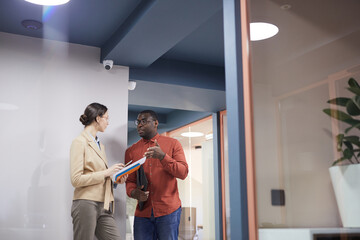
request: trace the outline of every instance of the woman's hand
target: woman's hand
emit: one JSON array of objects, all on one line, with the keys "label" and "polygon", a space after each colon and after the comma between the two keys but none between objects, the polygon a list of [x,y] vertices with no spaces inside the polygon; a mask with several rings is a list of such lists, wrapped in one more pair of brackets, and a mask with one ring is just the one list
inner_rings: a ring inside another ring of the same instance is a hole
[{"label": "woman's hand", "polygon": [[114,174],[119,171],[123,168],[124,168],[124,164],[120,163],[116,164],[115,164],[106,170],[105,171],[105,178],[108,177],[112,176]]}]

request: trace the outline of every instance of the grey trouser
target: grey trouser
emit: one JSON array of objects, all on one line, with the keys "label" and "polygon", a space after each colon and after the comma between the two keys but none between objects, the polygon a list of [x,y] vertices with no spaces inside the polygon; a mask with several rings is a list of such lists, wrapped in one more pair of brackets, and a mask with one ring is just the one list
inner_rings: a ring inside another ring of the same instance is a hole
[{"label": "grey trouser", "polygon": [[120,234],[118,229],[112,212],[104,210],[104,203],[87,200],[74,200],[72,206],[71,211],[71,215],[73,219],[73,240],[93,240],[95,235],[100,240],[120,240]]}]

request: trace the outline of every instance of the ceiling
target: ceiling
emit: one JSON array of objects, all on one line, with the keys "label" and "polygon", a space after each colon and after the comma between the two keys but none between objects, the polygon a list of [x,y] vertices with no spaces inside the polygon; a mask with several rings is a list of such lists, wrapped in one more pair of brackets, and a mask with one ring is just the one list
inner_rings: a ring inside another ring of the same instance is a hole
[{"label": "ceiling", "polygon": [[[64,5],[53,7],[45,7],[31,4],[22,0],[0,0],[0,31],[32,37],[50,39],[101,48],[100,64],[104,59],[112,59],[115,65],[130,66],[130,80],[137,81],[137,88],[133,91],[129,91],[129,116],[145,108],[155,110],[166,117],[176,111],[216,112],[225,108],[224,32],[223,25],[223,0],[193,0],[189,1],[169,0],[72,0]],[[350,56],[354,51],[359,53],[360,29],[360,1],[356,0],[297,0],[251,0],[250,22],[261,21],[274,23],[280,28],[279,34],[269,40],[251,42],[252,66],[252,79],[254,83],[272,84],[275,96],[311,83],[312,79],[320,79],[352,62],[348,59],[338,59],[331,62],[339,54]],[[42,29],[32,30],[22,27],[21,22],[28,19],[36,20],[43,23]],[[318,65],[324,60],[328,61],[326,69]],[[291,8],[284,8],[287,4]]]},{"label": "ceiling", "polygon": [[[45,7],[29,3],[23,0],[1,0],[0,5],[0,31],[34,37],[43,38],[97,47],[101,48],[101,59],[112,59],[116,65],[130,66],[132,68],[145,68],[149,66],[161,57],[168,59],[222,66],[224,66],[222,26],[222,0],[196,0],[192,1],[162,0],[123,0],[119,1],[109,0],[72,0],[65,5]],[[38,30],[30,30],[23,27],[20,21],[28,19],[36,20],[43,23],[43,28]]]},{"label": "ceiling", "polygon": [[[99,63],[106,59],[114,60],[114,65],[130,66],[130,79],[137,81],[137,88],[133,91],[129,91],[129,121],[134,121],[135,113],[145,109],[152,109],[165,117],[162,125],[166,125],[166,115],[178,110],[183,111],[215,111],[225,108],[224,77],[223,29],[222,18],[222,0],[197,0],[191,1],[163,0],[72,0],[65,5],[55,6],[41,6],[32,4],[22,0],[0,0],[0,31],[32,37],[41,38],[97,47],[101,49],[101,56],[99,56]],[[157,100],[148,101],[146,97],[149,93],[147,82],[156,82],[160,84],[157,89],[164,88],[168,96],[175,95],[180,92],[187,92],[191,96],[186,96],[192,104],[184,104],[180,106],[177,99],[165,101]],[[43,24],[42,28],[37,30],[24,28],[21,23],[24,20],[36,20]],[[223,95],[223,103],[212,106],[209,98],[218,98],[219,92]],[[199,99],[191,99],[192,94],[199,98],[203,95],[203,103],[199,103]],[[129,130],[133,130],[133,124],[129,123]],[[195,80],[205,72],[207,74]],[[211,89],[203,91],[198,88]],[[144,96],[140,101],[138,96]],[[203,78],[207,82],[204,86]]]}]

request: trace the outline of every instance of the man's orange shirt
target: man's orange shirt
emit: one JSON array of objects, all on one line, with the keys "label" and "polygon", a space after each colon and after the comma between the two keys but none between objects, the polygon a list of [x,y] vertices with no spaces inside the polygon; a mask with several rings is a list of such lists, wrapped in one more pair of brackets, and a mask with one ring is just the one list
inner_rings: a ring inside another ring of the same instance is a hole
[{"label": "man's orange shirt", "polygon": [[[181,202],[179,196],[176,178],[185,179],[188,173],[188,168],[183,149],[178,140],[169,137],[161,136],[158,134],[150,140],[141,139],[126,150],[125,157],[125,164],[132,160],[135,162],[142,158],[147,150],[147,148],[155,146],[155,139],[166,156],[161,160],[152,158],[148,158],[143,165],[144,170],[148,183],[147,191],[149,191],[149,195],[148,199],[145,203],[143,210],[140,210],[137,205],[135,216],[151,218],[151,209],[153,209],[154,216],[158,217],[170,214],[176,210],[181,206]],[[136,176],[137,172],[130,174],[126,182],[126,191],[128,196],[131,197],[132,190],[136,188]]]}]

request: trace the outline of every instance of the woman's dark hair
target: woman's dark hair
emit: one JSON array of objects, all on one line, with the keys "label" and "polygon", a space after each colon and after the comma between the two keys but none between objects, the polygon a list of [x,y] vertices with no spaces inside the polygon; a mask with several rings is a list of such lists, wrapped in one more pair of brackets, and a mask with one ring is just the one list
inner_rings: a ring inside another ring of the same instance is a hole
[{"label": "woman's dark hair", "polygon": [[84,112],[85,113],[81,115],[79,120],[85,127],[89,125],[94,121],[96,121],[96,117],[98,116],[102,117],[107,111],[108,110],[107,107],[101,104],[97,103],[90,103],[86,108]]}]

